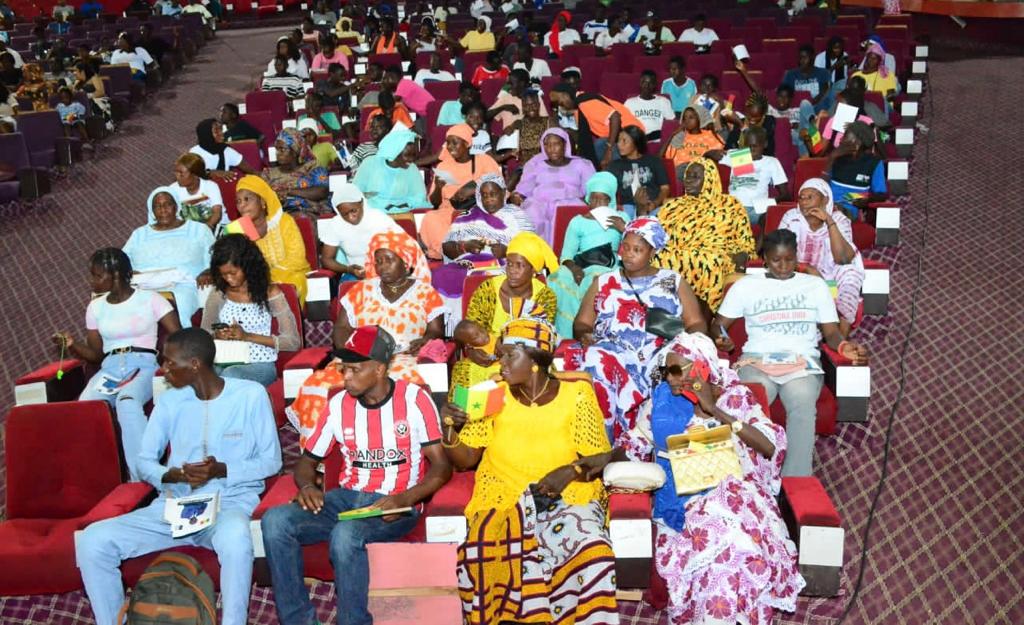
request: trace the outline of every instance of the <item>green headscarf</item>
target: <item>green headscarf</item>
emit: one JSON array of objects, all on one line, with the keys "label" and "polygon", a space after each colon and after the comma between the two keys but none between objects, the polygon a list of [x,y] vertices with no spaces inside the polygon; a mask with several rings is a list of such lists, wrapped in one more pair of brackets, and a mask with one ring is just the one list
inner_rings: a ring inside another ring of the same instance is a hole
[{"label": "green headscarf", "polygon": [[585,200],[589,204],[591,193],[596,192],[605,194],[610,198],[609,207],[616,211],[616,198],[618,186],[618,181],[614,175],[608,172],[598,172],[591,176],[585,185],[586,193]]},{"label": "green headscarf", "polygon": [[404,150],[406,145],[417,140],[419,136],[410,130],[397,125],[379,142],[377,154],[385,159],[389,161],[394,160]]}]

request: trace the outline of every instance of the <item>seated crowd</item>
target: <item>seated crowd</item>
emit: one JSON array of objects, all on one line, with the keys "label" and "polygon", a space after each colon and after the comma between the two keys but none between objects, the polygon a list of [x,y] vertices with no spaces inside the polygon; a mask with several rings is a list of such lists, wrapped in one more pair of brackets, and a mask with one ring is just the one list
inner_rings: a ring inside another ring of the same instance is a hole
[{"label": "seated crowd", "polygon": [[[568,11],[541,25],[513,2],[474,1],[469,9],[476,26],[457,39],[445,28],[456,3],[421,3],[400,20],[380,6],[316,4],[301,27],[278,41],[261,86],[302,101],[294,121],[268,137],[231,103],[196,126],[196,145],[173,164],[174,182],[151,191],[146,220],[121,248],[101,248],[90,260],[90,290],[85,339],[61,331],[55,339],[71,354],[100,366],[81,398],[105,398],[114,408],[132,479],[150,482],[162,495],[147,508],[89,526],[77,546],[81,574],[99,624],[112,623],[124,598],[117,569],[120,560],[182,544],[211,547],[221,561],[224,624],[245,623],[252,567],[248,522],[267,478],[279,473],[282,457],[268,394],[286,354],[302,347],[303,322],[288,300],[305,307],[312,270],[330,273],[334,310],[331,357],[306,380],[285,412],[304,450],[293,471],[298,496],[262,517],[263,538],[280,622],[308,625],[317,621],[303,579],[301,546],[327,541],[336,575],[339,624],[369,624],[367,543],[398,540],[414,527],[426,501],[458,471],[475,471],[475,488],[465,512],[470,532],[458,551],[459,593],[466,623],[618,623],[603,471],[612,462],[665,462],[666,439],[695,427],[729,426],[742,473],[697,494],[679,496],[670,477],[654,494],[655,566],[668,587],[670,623],[771,622],[775,610],[793,611],[804,582],[776,500],[782,476],[811,476],[817,399],[823,384],[821,343],[855,364],[866,364],[869,351],[853,339],[865,269],[851,227],[885,192],[882,150],[892,130],[888,112],[900,87],[880,39],[867,41],[859,67],[835,40],[823,52],[804,46],[780,85],[761,85],[744,58],[733,62],[751,95],[740,101],[721,92],[716,74],[687,78],[685,56],[664,56],[664,82],[655,71],[637,72],[636,95],[622,102],[581,88],[582,70],[560,64],[570,46],[593,42],[599,55],[631,42],[652,54],[678,40],[706,53],[718,38],[701,15],[678,38],[652,14],[635,24],[628,9],[612,13],[601,4],[579,31]],[[213,529],[171,540],[159,519],[166,498],[190,492],[220,491],[221,515]],[[455,389],[498,379],[504,408],[482,419],[456,401]],[[416,365],[451,360],[451,384],[439,409]],[[826,172],[791,189],[792,166],[798,154],[826,156]],[[345,456],[338,488],[325,491],[321,462],[333,452]],[[756,400],[752,384],[786,407],[786,426],[775,425]],[[764,201],[795,199],[776,230],[765,231]],[[338,522],[338,513],[368,506],[389,512],[383,517]],[[158,365],[170,387],[145,415]],[[841,130],[830,125],[839,105],[855,106],[858,116]],[[220,357],[233,343],[247,346],[241,362]],[[736,323],[745,325],[746,343],[735,345],[728,331]],[[93,390],[108,380],[124,382],[110,395]],[[256,141],[256,163],[236,143]],[[759,256],[765,273],[743,274]],[[80,81],[88,83],[92,66],[79,63]],[[403,59],[381,65],[374,54]]]}]

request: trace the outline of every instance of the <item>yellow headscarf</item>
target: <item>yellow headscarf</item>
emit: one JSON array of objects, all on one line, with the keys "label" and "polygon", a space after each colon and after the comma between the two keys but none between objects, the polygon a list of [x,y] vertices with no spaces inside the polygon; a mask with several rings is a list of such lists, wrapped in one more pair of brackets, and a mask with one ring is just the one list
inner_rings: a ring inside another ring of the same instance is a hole
[{"label": "yellow headscarf", "polygon": [[518,254],[524,257],[538,273],[545,267],[549,273],[554,273],[559,267],[559,262],[557,257],[546,241],[536,234],[531,232],[521,232],[512,238],[507,247],[506,254]]},{"label": "yellow headscarf", "polygon": [[258,176],[252,175],[246,175],[239,180],[236,186],[236,192],[240,190],[245,190],[256,194],[264,201],[267,207],[267,217],[268,231],[277,227],[283,214],[281,202],[276,192],[270,187],[268,183]]}]

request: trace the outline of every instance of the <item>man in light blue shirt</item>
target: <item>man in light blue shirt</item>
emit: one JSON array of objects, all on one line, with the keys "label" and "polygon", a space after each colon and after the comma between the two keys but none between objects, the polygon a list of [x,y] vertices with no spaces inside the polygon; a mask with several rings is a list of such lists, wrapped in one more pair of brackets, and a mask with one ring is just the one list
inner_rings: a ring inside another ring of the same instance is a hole
[{"label": "man in light blue shirt", "polygon": [[[250,517],[265,486],[264,479],[279,472],[282,462],[276,426],[265,388],[255,382],[218,377],[213,368],[215,349],[212,337],[200,328],[188,328],[170,335],[163,349],[165,377],[172,388],[159,397],[145,431],[138,461],[139,476],[160,492],[159,497],[146,508],[90,525],[76,542],[76,558],[97,623],[113,624],[125,599],[119,567],[122,560],[181,546],[199,546],[216,551],[221,567],[220,580],[223,602],[222,625],[246,625],[253,560]],[[219,492],[220,506],[213,526],[182,538],[172,538],[170,524],[163,519],[166,498]],[[159,462],[169,445],[171,451],[166,465]]]}]

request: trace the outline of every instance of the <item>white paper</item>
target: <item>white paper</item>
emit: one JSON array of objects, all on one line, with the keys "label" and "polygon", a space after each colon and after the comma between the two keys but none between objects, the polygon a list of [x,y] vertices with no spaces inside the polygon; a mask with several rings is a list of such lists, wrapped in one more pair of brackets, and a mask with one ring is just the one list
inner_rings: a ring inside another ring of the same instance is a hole
[{"label": "white paper", "polygon": [[234,9],[234,5],[232,4],[227,4],[226,7],[228,11],[233,11]]},{"label": "white paper", "polygon": [[246,114],[247,108],[245,103],[239,103],[238,106],[238,111],[240,115],[242,115]]},{"label": "white paper", "polygon": [[204,530],[214,525],[219,507],[219,493],[215,492],[178,498],[170,498],[165,499],[164,521],[170,524],[172,538],[180,538]]},{"label": "white paper", "polygon": [[907,80],[907,94],[916,95],[922,93],[923,89],[923,84],[921,80]]},{"label": "white paper", "polygon": [[510,150],[514,150],[519,148],[520,131],[518,129],[512,133],[507,135],[503,134],[500,136],[495,147],[495,151]]},{"label": "white paper", "polygon": [[918,102],[904,101],[901,105],[901,115],[904,117],[918,117]]},{"label": "white paper", "polygon": [[268,150],[268,158],[269,162],[274,163],[277,161],[276,156],[276,148],[271,146],[267,148]]},{"label": "white paper", "polygon": [[445,183],[445,184],[452,185],[457,183],[457,181],[451,173],[446,170],[440,169],[434,169],[434,175],[435,179],[439,179]]},{"label": "white paper", "polygon": [[515,30],[519,28],[519,23],[517,18],[514,18],[508,22],[505,26],[506,30],[510,32]]},{"label": "white paper", "polygon": [[914,61],[912,64],[912,74],[925,74],[927,70],[927,65],[926,61]]},{"label": "white paper", "polygon": [[753,206],[755,213],[759,215],[765,214],[770,206],[776,206],[776,202],[775,199],[766,197],[759,197],[754,199]]},{"label": "white paper", "polygon": [[832,128],[840,132],[844,132],[847,125],[857,120],[858,108],[844,103],[838,103],[832,124]]},{"label": "white paper", "polygon": [[914,142],[914,130],[911,128],[897,128],[895,132],[895,145],[912,145]]},{"label": "white paper", "polygon": [[282,122],[282,128],[297,128],[297,124],[298,124],[297,120],[293,119],[283,119]]},{"label": "white paper", "polygon": [[915,46],[915,56],[919,58],[927,58],[929,54],[929,50],[928,46]]},{"label": "white paper", "polygon": [[209,285],[198,288],[198,300],[199,308],[204,308],[208,298],[214,289],[214,285]]},{"label": "white paper", "polygon": [[304,98],[298,98],[291,101],[293,111],[305,110],[306,107]]},{"label": "white paper", "polygon": [[302,83],[303,90],[307,90],[314,89],[315,85],[312,81],[307,81]]},{"label": "white paper", "polygon": [[601,227],[606,230],[610,227],[609,221],[611,217],[616,215],[616,211],[607,206],[600,206],[589,210],[590,214]]},{"label": "white paper", "polygon": [[359,97],[358,95],[353,93],[351,96],[351,107],[358,107],[359,101]]},{"label": "white paper", "polygon": [[410,61],[402,61],[401,67],[402,67],[403,72],[408,71],[409,67],[410,67],[411,63]]},{"label": "white paper", "polygon": [[366,70],[366,64],[362,63],[357,63],[354,67],[354,72],[356,76],[365,74]]},{"label": "white paper", "polygon": [[737,60],[748,60],[751,58],[749,52],[744,44],[740,44],[735,46],[734,46],[732,50],[734,55]]},{"label": "white paper", "polygon": [[258,3],[254,2],[252,3],[251,4],[251,8],[254,10],[258,9]]},{"label": "white paper", "polygon": [[250,362],[250,343],[246,341],[236,340],[227,340],[215,339],[216,352],[214,362],[217,364],[242,364]]},{"label": "white paper", "polygon": [[307,302],[328,301],[331,299],[330,278],[323,276],[316,276],[307,279]]},{"label": "white paper", "polygon": [[906,161],[889,161],[887,164],[887,180],[902,181],[908,180],[909,172],[909,163]]},{"label": "white paper", "polygon": [[347,174],[335,174],[329,176],[329,190],[332,194],[336,192],[341,186],[347,183]]}]

